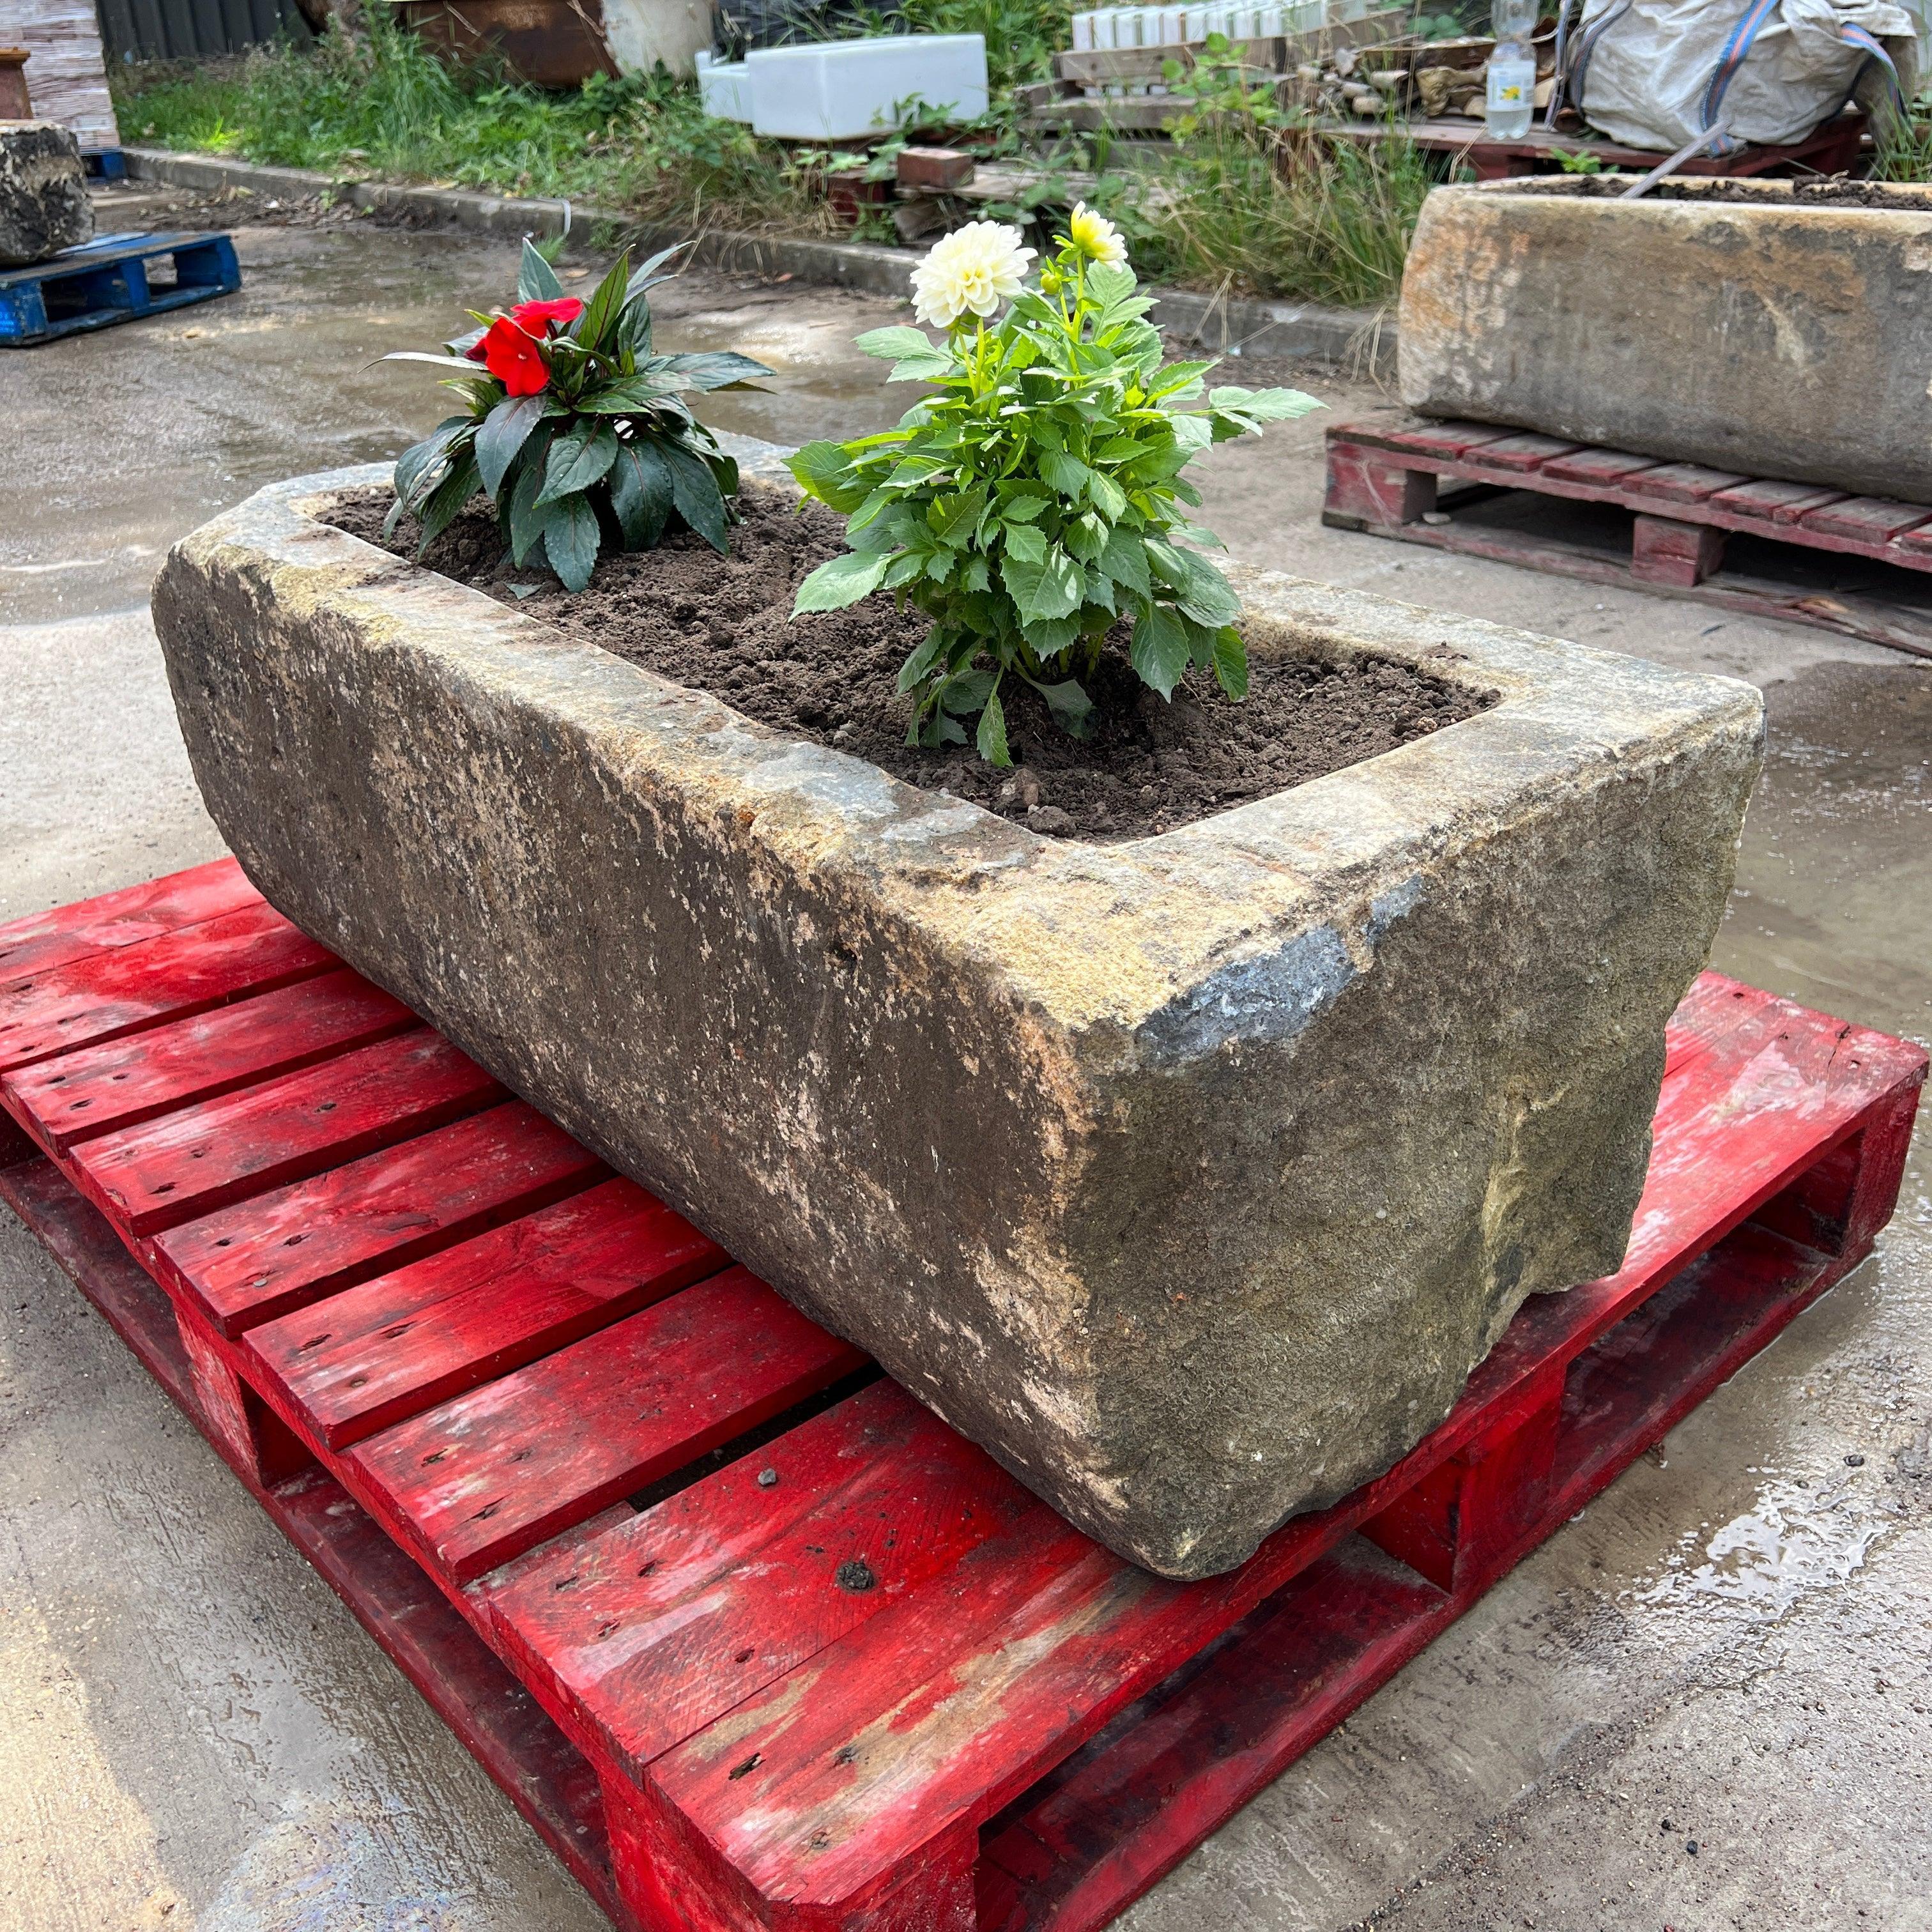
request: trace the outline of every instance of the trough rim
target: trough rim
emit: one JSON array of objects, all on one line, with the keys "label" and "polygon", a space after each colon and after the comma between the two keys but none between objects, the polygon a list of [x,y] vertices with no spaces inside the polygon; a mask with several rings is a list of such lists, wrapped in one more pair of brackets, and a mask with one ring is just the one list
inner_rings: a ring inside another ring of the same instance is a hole
[{"label": "trough rim", "polygon": [[[709,692],[678,684],[424,566],[316,520],[317,513],[348,492],[388,483],[388,464],[322,471],[266,486],[178,542],[165,565],[240,579],[282,608],[348,629],[360,646],[434,654],[468,702],[529,706],[584,745],[618,784],[641,780],[697,813],[735,811],[740,836],[777,869],[845,878],[857,899],[922,930],[946,952],[977,954],[1033,1012],[1072,1029],[1109,1022],[1132,1033],[1181,989],[1238,957],[1276,953],[1285,934],[1322,926],[1373,937],[1424,863],[1440,864],[1546,811],[1550,781],[1586,790],[1667,766],[1726,728],[1761,734],[1763,700],[1754,686],[1245,566],[1228,566],[1255,653],[1382,656],[1498,696],[1490,708],[1364,761],[1167,831],[1108,844],[1041,836],[969,801],[925,791],[860,758],[752,721]],[[744,464],[748,481],[792,488],[769,446]]]}]

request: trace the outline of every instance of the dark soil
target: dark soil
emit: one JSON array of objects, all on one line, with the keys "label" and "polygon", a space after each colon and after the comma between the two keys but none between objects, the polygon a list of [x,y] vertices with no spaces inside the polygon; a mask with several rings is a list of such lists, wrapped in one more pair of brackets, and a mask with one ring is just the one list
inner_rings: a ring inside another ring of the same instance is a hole
[{"label": "dark soil", "polygon": [[[1014,770],[996,770],[968,747],[930,751],[904,743],[911,706],[895,689],[898,667],[925,634],[924,618],[877,595],[850,610],[788,620],[796,586],[812,569],[842,549],[842,520],[815,504],[799,512],[776,496],[750,490],[726,560],[687,532],[670,538],[653,554],[606,555],[586,591],[573,598],[550,577],[511,569],[494,518],[480,508],[458,519],[427,554],[428,566],[665,677],[712,693],[752,718],[870,760],[910,783],[973,800],[1038,832],[1111,842],[1168,830],[1349,766],[1469,716],[1496,701],[1390,661],[1251,660],[1251,692],[1239,704],[1192,680],[1168,704],[1142,685],[1122,652],[1110,647],[1088,689],[1100,720],[1094,736],[1081,742],[1060,731],[1030,686],[1003,694]],[[386,490],[344,498],[326,520],[374,543],[392,499]],[[416,537],[406,522],[385,548],[412,556]]]},{"label": "dark soil", "polygon": [[[1648,191],[1645,200],[1714,201],[1742,205],[1855,207],[1904,212],[1932,212],[1932,190],[1919,184],[1900,184],[1832,176],[1811,181],[1734,180],[1696,178],[1667,178]],[[1596,199],[1614,198],[1628,191],[1639,170],[1628,170],[1619,174],[1550,177],[1510,182],[1508,190]]]}]

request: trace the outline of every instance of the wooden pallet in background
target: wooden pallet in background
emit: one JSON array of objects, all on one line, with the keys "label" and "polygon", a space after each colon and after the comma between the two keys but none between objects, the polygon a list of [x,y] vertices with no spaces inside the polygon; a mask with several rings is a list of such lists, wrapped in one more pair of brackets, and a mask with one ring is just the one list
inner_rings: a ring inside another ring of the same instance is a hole
[{"label": "wooden pallet in background", "polygon": [[0,271],[0,348],[32,346],[74,333],[94,330],[165,312],[238,291],[242,278],[233,243],[227,234],[206,232],[107,235],[64,251],[45,262]]},{"label": "wooden pallet in background", "polygon": [[663,1932],[1070,1932],[1103,1926],[1348,1712],[1866,1253],[1894,1204],[1926,1060],[1918,1048],[1706,974],[1673,1021],[1652,1166],[1626,1264],[1616,1276],[1527,1304],[1444,1424],[1391,1471],[1329,1510],[1291,1521],[1238,1571],[1191,1586],[1156,1580],[1102,1550],[646,1192],[609,1172],[397,1004],[280,920],[226,861],[0,929],[0,1190],[620,1927]]},{"label": "wooden pallet in background", "polygon": [[[1862,638],[1920,656],[1932,656],[1932,583],[1924,614],[1853,591],[1805,590],[1726,568],[1726,538],[1733,532],[1763,538],[1799,551],[1886,563],[1922,574],[1932,572],[1932,506],[1876,498],[1802,482],[1768,479],[1483,424],[1390,415],[1329,428],[1324,524],[1487,557],[1592,581],[1648,588]],[[1441,514],[1444,484],[1480,493],[1515,490],[1634,512],[1629,562],[1532,532]]]}]

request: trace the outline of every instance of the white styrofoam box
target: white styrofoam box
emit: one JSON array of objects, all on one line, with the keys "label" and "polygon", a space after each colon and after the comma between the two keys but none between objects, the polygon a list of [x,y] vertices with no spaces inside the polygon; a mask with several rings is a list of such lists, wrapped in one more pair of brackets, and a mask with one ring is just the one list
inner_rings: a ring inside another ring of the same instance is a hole
[{"label": "white styrofoam box", "polygon": [[898,125],[904,106],[914,99],[950,121],[969,122],[984,115],[990,104],[983,36],[910,34],[752,50],[747,56],[754,131],[761,135],[797,140],[836,140],[882,132]]},{"label": "white styrofoam box", "polygon": [[1090,12],[1076,13],[1072,18],[1072,49],[1075,51],[1090,51],[1093,46],[1093,14]]},{"label": "white styrofoam box", "polygon": [[744,62],[719,63],[708,50],[696,55],[696,70],[703,111],[710,117],[749,124],[753,118],[750,75]]}]

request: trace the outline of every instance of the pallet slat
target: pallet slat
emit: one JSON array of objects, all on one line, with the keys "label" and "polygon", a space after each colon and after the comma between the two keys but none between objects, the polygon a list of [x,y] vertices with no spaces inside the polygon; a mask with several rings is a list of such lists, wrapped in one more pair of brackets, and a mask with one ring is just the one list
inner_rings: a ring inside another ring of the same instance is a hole
[{"label": "pallet slat", "polygon": [[142,1032],[38,1062],[0,1079],[14,1112],[30,1124],[42,1146],[56,1152],[176,1109],[306,1066],[420,1024],[406,1006],[345,968],[184,1019],[166,1022]]},{"label": "pallet slat", "polygon": [[734,1267],[544,1359],[366,1439],[348,1453],[349,1463],[433,1561],[458,1584],[467,1582],[620,1498],[640,1490],[865,1365],[862,1354],[817,1327],[743,1268]]},{"label": "pallet slat", "polygon": [[137,1235],[154,1233],[436,1127],[503,1096],[500,1084],[438,1034],[422,1026],[353,1050],[329,1060],[82,1144],[73,1157],[82,1190]]},{"label": "pallet slat", "polygon": [[1876,543],[1888,543],[1932,521],[1932,507],[1869,497],[1849,496],[1808,510],[1796,520],[1803,528],[1818,534]]},{"label": "pallet slat", "polygon": [[52,965],[0,988],[0,1074],[84,1046],[105,1041],[329,970],[341,962],[268,907],[259,902],[198,924]]},{"label": "pallet slat", "polygon": [[532,1361],[729,1265],[729,1256],[680,1216],[626,1180],[614,1179],[332,1296],[320,1312],[297,1312],[251,1330],[245,1344],[263,1375],[332,1448],[344,1448],[376,1430]]},{"label": "pallet slat", "polygon": [[[164,1232],[154,1241],[154,1263],[166,1284],[190,1300],[221,1335],[233,1340],[254,1326],[590,1185],[608,1173],[602,1163],[524,1102],[494,1105],[434,1131],[434,1119],[400,1106],[378,1125],[415,1136]],[[493,1091],[458,1070],[443,1090],[443,1106],[483,1106]]]},{"label": "pallet slat", "polygon": [[260,896],[232,859],[224,859],[71,905],[0,924],[0,987],[32,974],[48,972],[97,953],[135,944],[260,903]]}]

